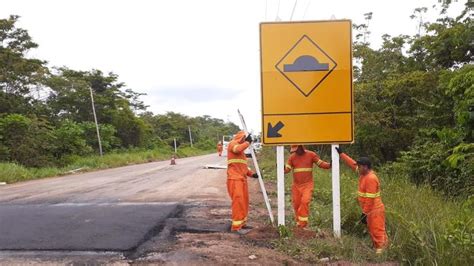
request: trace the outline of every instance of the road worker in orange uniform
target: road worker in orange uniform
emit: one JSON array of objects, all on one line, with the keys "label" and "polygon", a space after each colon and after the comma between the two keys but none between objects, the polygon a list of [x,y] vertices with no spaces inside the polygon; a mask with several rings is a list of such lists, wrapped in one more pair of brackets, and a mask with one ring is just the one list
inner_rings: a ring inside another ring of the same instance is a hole
[{"label": "road worker in orange uniform", "polygon": [[341,148],[336,147],[337,151],[346,164],[359,174],[358,199],[360,205],[362,209],[361,222],[367,224],[370,235],[377,254],[382,253],[384,248],[386,248],[388,244],[388,238],[385,229],[385,209],[381,199],[380,190],[380,183],[378,178],[375,173],[371,168],[371,164],[370,159],[366,157],[362,157],[355,161],[353,159],[343,152]]},{"label": "road worker in orange uniform", "polygon": [[217,145],[217,151],[219,156],[223,155],[222,154],[223,149],[223,145],[221,141],[219,141]]},{"label": "road worker in orange uniform", "polygon": [[314,186],[313,175],[313,164],[316,164],[320,168],[327,169],[331,169],[331,164],[324,161],[314,152],[306,150],[303,145],[292,145],[290,151],[291,154],[285,166],[285,174],[293,170],[292,199],[293,206],[295,213],[295,217],[298,228],[303,228],[307,226],[309,219],[309,206],[312,196]]},{"label": "road worker in orange uniform", "polygon": [[248,232],[248,226],[246,226],[248,212],[249,210],[249,200],[247,178],[248,177],[258,178],[258,175],[250,170],[247,165],[247,159],[244,153],[244,150],[249,147],[252,141],[252,138],[250,134],[246,137],[245,131],[239,131],[228,145],[227,174],[227,187],[229,195],[232,201],[232,220],[231,231],[240,234],[244,234]]}]

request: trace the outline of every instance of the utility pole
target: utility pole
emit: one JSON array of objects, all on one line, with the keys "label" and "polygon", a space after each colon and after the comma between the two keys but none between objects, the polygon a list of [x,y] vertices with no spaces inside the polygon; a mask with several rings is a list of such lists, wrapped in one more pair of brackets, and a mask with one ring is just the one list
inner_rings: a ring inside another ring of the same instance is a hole
[{"label": "utility pole", "polygon": [[176,138],[174,138],[174,147],[175,155],[177,153],[177,149]]},{"label": "utility pole", "polygon": [[101,158],[103,155],[101,141],[99,130],[99,128],[96,115],[94,101],[92,88],[93,87],[89,86],[91,99],[92,107],[96,129],[98,141],[99,147],[99,151]]},{"label": "utility pole", "polygon": [[188,127],[189,135],[191,147],[193,147],[193,144],[191,130],[189,125]]}]

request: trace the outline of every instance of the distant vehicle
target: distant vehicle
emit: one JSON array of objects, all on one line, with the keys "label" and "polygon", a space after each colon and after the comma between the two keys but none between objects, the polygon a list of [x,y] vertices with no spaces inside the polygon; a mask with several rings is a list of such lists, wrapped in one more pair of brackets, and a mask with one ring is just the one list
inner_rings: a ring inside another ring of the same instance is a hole
[{"label": "distant vehicle", "polygon": [[262,147],[262,143],[258,142],[254,143],[253,142],[253,146],[256,153],[257,151],[257,153],[261,151]]},{"label": "distant vehicle", "polygon": [[[222,139],[223,147],[223,151],[222,156],[227,156],[227,149],[229,144],[233,137],[234,136],[223,136]],[[254,149],[254,150],[256,153],[260,152],[262,148],[262,144],[260,142],[254,142],[251,144]],[[249,148],[247,148],[244,152],[247,158],[251,158],[251,153]],[[258,141],[258,139],[256,140]]]},{"label": "distant vehicle", "polygon": [[[251,145],[253,148],[255,152],[255,153],[259,153],[261,150],[262,146],[260,142],[255,142],[257,143],[252,143]],[[244,152],[247,158],[251,158],[251,153],[250,148],[246,148]]]},{"label": "distant vehicle", "polygon": [[222,156],[226,157],[227,156],[227,152],[228,146],[233,137],[234,136],[225,136],[225,134],[222,138],[223,149]]}]

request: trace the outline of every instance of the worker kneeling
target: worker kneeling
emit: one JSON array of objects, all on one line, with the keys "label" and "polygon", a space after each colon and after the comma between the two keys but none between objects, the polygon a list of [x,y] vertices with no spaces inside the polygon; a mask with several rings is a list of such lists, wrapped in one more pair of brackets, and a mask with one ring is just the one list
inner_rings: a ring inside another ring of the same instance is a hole
[{"label": "worker kneeling", "polygon": [[285,174],[293,170],[292,199],[296,222],[298,227],[303,228],[308,225],[309,217],[309,206],[312,196],[314,186],[313,175],[313,164],[316,164],[320,168],[327,169],[331,169],[331,164],[320,159],[320,157],[314,152],[306,150],[303,145],[292,145],[290,151],[291,154],[285,166]]},{"label": "worker kneeling", "polygon": [[252,141],[252,138],[250,134],[246,137],[245,132],[239,131],[228,145],[227,176],[227,187],[229,195],[232,201],[232,220],[231,231],[239,234],[243,234],[247,233],[248,226],[246,226],[249,209],[249,199],[247,177],[258,178],[258,175],[250,170],[247,165],[247,159],[244,153],[244,150],[249,147]]}]

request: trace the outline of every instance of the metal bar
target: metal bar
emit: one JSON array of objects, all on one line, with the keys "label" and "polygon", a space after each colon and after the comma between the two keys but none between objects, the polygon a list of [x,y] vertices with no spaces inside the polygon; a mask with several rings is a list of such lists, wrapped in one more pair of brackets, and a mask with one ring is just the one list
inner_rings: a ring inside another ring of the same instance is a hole
[{"label": "metal bar", "polygon": [[[248,147],[250,149],[253,162],[256,171],[258,175],[258,179],[259,183],[265,202],[272,225],[273,223],[274,225],[274,219],[270,204],[266,190],[263,181],[262,177],[256,157],[254,150],[252,146]],[[243,115],[239,112],[241,111],[237,110],[244,130],[247,134],[248,132]]]}]

